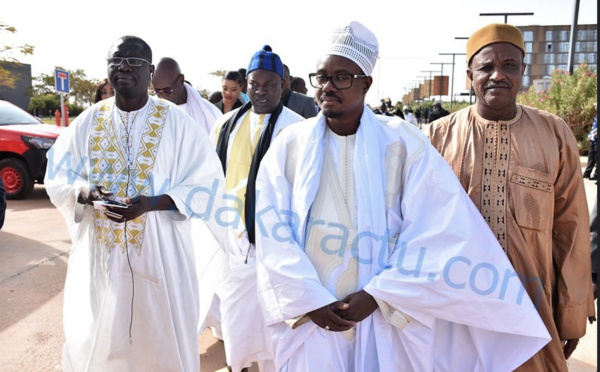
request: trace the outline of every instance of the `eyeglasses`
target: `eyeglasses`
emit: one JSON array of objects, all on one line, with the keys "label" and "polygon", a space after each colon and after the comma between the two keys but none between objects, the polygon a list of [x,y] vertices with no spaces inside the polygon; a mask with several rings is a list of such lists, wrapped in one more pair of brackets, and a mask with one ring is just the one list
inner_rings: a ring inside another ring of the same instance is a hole
[{"label": "eyeglasses", "polygon": [[[161,94],[168,95],[172,94],[174,90],[174,88],[168,87],[169,88],[160,89],[156,89],[152,88],[151,90],[155,95],[160,96]],[[176,83],[177,81],[182,75],[181,74],[176,77],[177,78],[173,81],[172,85]]]},{"label": "eyeglasses", "polygon": [[332,75],[326,75],[314,73],[310,73],[309,76],[310,83],[313,87],[318,89],[322,88],[330,81],[336,89],[341,90],[345,89],[349,89],[353,84],[353,79],[358,78],[365,78],[369,76],[365,75],[356,75],[345,73],[336,74]]},{"label": "eyeglasses", "polygon": [[127,64],[132,67],[138,67],[142,66],[144,62],[145,62],[149,64],[151,63],[145,59],[134,57],[112,57],[107,59],[108,65],[111,67],[115,67],[119,66],[124,62],[122,61],[126,60]]}]

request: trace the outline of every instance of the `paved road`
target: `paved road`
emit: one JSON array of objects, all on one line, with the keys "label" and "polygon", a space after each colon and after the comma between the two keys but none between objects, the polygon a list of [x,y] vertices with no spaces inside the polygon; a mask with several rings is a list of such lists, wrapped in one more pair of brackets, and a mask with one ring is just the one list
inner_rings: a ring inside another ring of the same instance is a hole
[{"label": "paved road", "polygon": [[[61,371],[61,348],[64,341],[62,330],[62,294],[70,244],[70,240],[62,217],[49,201],[43,186],[36,186],[32,198],[22,201],[9,201],[5,226],[0,232],[0,351],[0,371],[8,372],[19,371]],[[582,340],[570,361],[570,372],[592,372],[596,370],[597,362],[597,323],[588,327],[588,333]],[[200,338],[200,351],[202,363],[201,372],[211,372],[222,369],[225,365],[222,343],[215,339],[208,330]],[[585,182],[590,208],[594,200],[597,187],[593,181],[586,180]]]}]

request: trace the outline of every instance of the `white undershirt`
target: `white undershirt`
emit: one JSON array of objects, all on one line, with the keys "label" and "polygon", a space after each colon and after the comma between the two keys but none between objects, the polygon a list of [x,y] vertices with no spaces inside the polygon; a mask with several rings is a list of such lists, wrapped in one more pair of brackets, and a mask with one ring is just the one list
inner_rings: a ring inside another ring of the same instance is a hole
[{"label": "white undershirt", "polygon": [[336,134],[327,126],[329,146],[341,189],[342,189],[343,197],[351,217],[356,226],[357,205],[354,202],[357,196],[355,187],[353,165],[354,150],[356,145],[356,134],[345,136],[341,136]]},{"label": "white undershirt", "polygon": [[137,152],[141,143],[141,139],[145,126],[147,116],[147,112],[150,105],[150,99],[148,99],[147,103],[139,110],[129,112],[121,110],[115,104],[113,111],[113,125],[115,125],[115,132],[119,134],[123,151],[127,158],[129,167],[133,167],[137,156]]}]

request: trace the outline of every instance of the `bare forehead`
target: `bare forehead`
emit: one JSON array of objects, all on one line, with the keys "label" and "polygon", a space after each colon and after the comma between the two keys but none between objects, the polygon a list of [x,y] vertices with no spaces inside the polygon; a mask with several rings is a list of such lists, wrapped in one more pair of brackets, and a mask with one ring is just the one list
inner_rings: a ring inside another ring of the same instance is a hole
[{"label": "bare forehead", "polygon": [[168,81],[169,84],[173,82],[179,75],[179,70],[170,65],[160,65],[156,68],[154,73],[153,82],[155,81],[160,82],[164,82]]},{"label": "bare forehead", "polygon": [[494,43],[484,47],[473,57],[473,61],[480,61],[495,60],[514,60],[521,61],[523,58],[523,52],[517,47],[509,43]]},{"label": "bare forehead", "polygon": [[222,86],[230,87],[235,88],[239,87],[240,86],[237,81],[229,79],[223,79],[222,82]]},{"label": "bare forehead", "polygon": [[138,57],[147,57],[145,52],[144,47],[141,43],[135,40],[129,39],[122,40],[122,39],[114,43],[109,50],[108,55],[110,56],[114,55]]},{"label": "bare forehead", "polygon": [[280,75],[275,72],[262,69],[252,70],[248,75],[248,80],[251,81],[272,81],[281,80],[281,79]]},{"label": "bare forehead", "polygon": [[341,56],[335,55],[325,55],[320,58],[317,64],[317,72],[330,74],[337,73],[347,72],[355,74],[361,74],[363,73],[359,66],[356,63],[349,59]]}]

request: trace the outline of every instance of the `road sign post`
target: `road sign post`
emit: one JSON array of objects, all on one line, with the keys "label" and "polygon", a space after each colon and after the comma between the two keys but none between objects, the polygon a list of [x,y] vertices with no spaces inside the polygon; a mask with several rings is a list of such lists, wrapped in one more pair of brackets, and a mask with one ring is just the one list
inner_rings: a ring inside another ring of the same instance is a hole
[{"label": "road sign post", "polygon": [[64,70],[55,69],[55,88],[57,92],[60,96],[61,116],[61,126],[65,126],[64,97],[65,95],[69,93],[70,87],[70,81],[69,72]]}]

